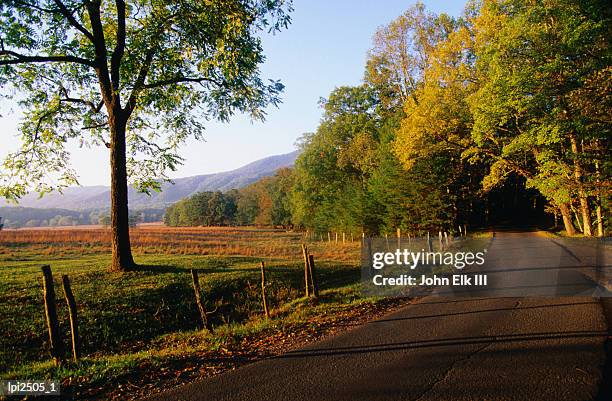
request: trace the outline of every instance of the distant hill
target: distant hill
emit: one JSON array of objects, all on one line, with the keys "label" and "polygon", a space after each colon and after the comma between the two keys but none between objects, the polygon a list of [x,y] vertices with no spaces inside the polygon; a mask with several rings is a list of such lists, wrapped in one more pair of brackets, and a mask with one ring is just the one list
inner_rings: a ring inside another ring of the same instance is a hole
[{"label": "distant hill", "polygon": [[[18,206],[20,207],[0,207],[0,216],[5,228],[36,227],[49,227],[105,224],[101,218],[105,218],[109,219],[109,212],[107,209],[97,210],[71,210],[59,208],[31,208]],[[163,218],[164,209],[148,208],[130,212],[134,223],[143,223],[159,221]]]},{"label": "distant hill", "polygon": [[[174,184],[166,183],[162,185],[162,192],[154,193],[150,196],[138,192],[131,188],[129,192],[129,205],[132,210],[148,208],[162,208],[192,194],[202,191],[227,190],[240,188],[248,185],[263,177],[272,175],[280,168],[292,166],[300,151],[295,151],[290,153],[263,158],[231,171],[174,179]],[[29,194],[20,200],[19,206],[37,208],[59,208],[73,210],[87,210],[104,209],[110,207],[110,188],[105,186],[85,186],[64,189],[63,194],[52,193],[40,198],[35,194]],[[0,206],[13,206],[0,201]]]}]

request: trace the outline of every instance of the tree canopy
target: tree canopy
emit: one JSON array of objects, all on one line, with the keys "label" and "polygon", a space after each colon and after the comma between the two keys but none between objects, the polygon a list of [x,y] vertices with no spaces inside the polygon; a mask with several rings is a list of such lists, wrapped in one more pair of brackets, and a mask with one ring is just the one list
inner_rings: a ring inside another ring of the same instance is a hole
[{"label": "tree canopy", "polygon": [[543,199],[549,203],[546,210],[562,214],[566,231],[572,234],[576,225],[584,235],[593,235],[592,225],[596,223],[598,235],[603,235],[610,188],[610,160],[609,156],[611,57],[609,42],[611,31],[610,8],[601,1],[558,0],[535,4],[521,0],[491,0],[469,3],[462,18],[430,14],[421,3],[414,6],[376,33],[366,66],[364,85],[336,88],[324,106],[324,116],[317,131],[303,137],[303,152],[295,165],[294,222],[313,229],[347,229],[381,233],[400,227],[415,231],[457,226],[466,222],[488,224],[488,213],[495,213],[495,196],[503,196],[503,186],[520,187],[524,197],[532,197],[536,205]]},{"label": "tree canopy", "polygon": [[258,31],[275,31],[287,26],[289,6],[280,1],[237,0],[208,2],[65,0],[32,1],[8,0],[0,3],[0,84],[4,88],[3,95],[19,102],[24,114],[21,130],[22,148],[4,161],[2,195],[17,199],[31,189],[44,191],[77,183],[78,174],[70,168],[66,142],[74,138],[85,146],[110,145],[109,128],[120,113],[126,117],[127,164],[129,177],[142,190],[156,189],[168,170],[174,169],[182,160],[177,152],[179,147],[190,136],[202,138],[205,120],[214,119],[227,120],[234,112],[247,112],[254,118],[263,118],[265,105],[278,103],[282,85],[279,81],[265,81],[260,77],[259,66],[265,59]]},{"label": "tree canopy", "polygon": [[32,189],[42,193],[77,183],[78,174],[70,166],[66,142],[76,140],[83,146],[105,146],[110,149],[111,192],[112,270],[127,270],[134,266],[129,240],[128,179],[141,191],[159,190],[161,180],[182,161],[177,149],[189,137],[202,138],[205,121],[212,119],[227,121],[234,112],[248,113],[255,119],[263,119],[265,106],[278,104],[283,85],[277,81],[264,81],[260,76],[259,65],[265,60],[259,34],[263,31],[275,32],[289,25],[291,5],[283,0],[217,0],[200,2],[156,0],[47,0],[35,1],[7,0],[0,3],[0,81],[4,96],[13,97],[20,103],[24,117],[20,127],[22,148],[5,159],[0,177],[0,195],[14,201]]},{"label": "tree canopy", "polygon": [[[481,85],[469,100],[474,122],[472,134],[478,152],[491,161],[490,172],[484,182],[486,187],[498,185],[512,172],[525,176],[528,187],[534,187],[569,219],[569,209],[573,207],[573,199],[578,200],[581,219],[576,221],[585,235],[591,235],[591,209],[593,202],[601,209],[602,184],[609,185],[609,176],[602,180],[602,171],[609,172],[609,153],[606,148],[610,131],[610,97],[604,88],[610,86],[612,57],[609,40],[612,35],[611,12],[601,1],[553,1],[542,5],[509,0],[501,2],[486,1],[474,21],[477,72]],[[566,221],[568,232],[574,231],[570,223]],[[608,113],[601,113],[602,107],[607,108]]]}]

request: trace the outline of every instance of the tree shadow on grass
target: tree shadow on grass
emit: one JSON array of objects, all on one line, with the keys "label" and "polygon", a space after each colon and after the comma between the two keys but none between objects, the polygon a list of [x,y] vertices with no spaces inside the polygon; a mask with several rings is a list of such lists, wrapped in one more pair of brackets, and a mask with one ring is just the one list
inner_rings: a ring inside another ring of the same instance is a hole
[{"label": "tree shadow on grass", "polygon": [[[122,349],[140,348],[145,343],[161,335],[177,332],[194,330],[201,327],[201,319],[195,301],[195,296],[189,269],[163,265],[141,266],[140,271],[151,272],[154,280],[140,280],[137,276],[132,283],[129,278],[117,284],[111,283],[105,290],[105,296],[100,297],[93,291],[82,301],[82,331],[85,354],[99,350],[116,352]],[[206,273],[213,272],[220,273],[216,269],[194,269],[202,274],[200,281],[202,299],[208,311],[217,311],[209,317],[214,327],[227,323],[239,323],[248,319],[252,312],[260,307],[260,290],[256,275],[246,272],[238,271],[234,274],[217,274],[207,279]]]},{"label": "tree shadow on grass", "polygon": [[[158,273],[182,273],[189,274],[192,267],[181,267],[169,265],[158,265],[138,264],[135,268],[129,271],[135,272]],[[204,273],[213,273],[218,271],[218,269],[212,268],[193,267],[194,270]]]}]

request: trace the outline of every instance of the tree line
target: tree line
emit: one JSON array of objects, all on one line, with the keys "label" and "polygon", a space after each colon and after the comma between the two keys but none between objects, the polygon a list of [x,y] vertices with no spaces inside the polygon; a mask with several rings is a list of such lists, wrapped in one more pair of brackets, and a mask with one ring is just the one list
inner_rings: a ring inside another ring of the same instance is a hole
[{"label": "tree line", "polygon": [[387,232],[396,227],[414,230],[456,226],[462,222],[481,220],[490,207],[486,199],[493,191],[512,182],[520,182],[524,193],[532,191],[545,200],[548,212],[561,217],[566,231],[572,235],[578,230],[586,236],[603,235],[609,222],[610,161],[609,143],[612,103],[612,55],[608,41],[612,36],[611,10],[606,2],[559,0],[536,4],[520,0],[470,2],[461,18],[430,13],[419,3],[377,32],[367,61],[363,86],[336,88],[323,103],[324,115],[317,132],[303,136],[302,153],[295,167],[294,224],[316,229],[362,229],[372,232]]},{"label": "tree line", "polygon": [[293,169],[226,196],[233,204],[233,224],[253,224],[292,225],[310,230],[385,233],[399,228],[415,232],[467,224],[487,224],[486,217],[511,196],[499,189],[513,187],[532,204],[542,204],[542,210],[560,220],[568,234],[603,235],[609,228],[610,156],[609,139],[612,117],[611,10],[606,1],[555,0],[541,4],[517,0],[487,0],[468,4],[461,18],[433,14],[419,3],[376,32],[365,66],[363,85],[336,87],[322,103],[323,116],[316,132],[304,134],[299,143],[302,152]]},{"label": "tree line", "polygon": [[[85,210],[78,211],[65,209],[55,208],[44,209],[40,208],[16,207],[0,207],[0,216],[5,228],[38,227],[52,227],[65,226],[88,225],[99,225],[110,226],[110,213],[108,209]],[[152,222],[157,222],[161,220],[164,214],[164,209],[142,209],[140,210],[131,210],[129,220],[130,226],[134,226],[139,223]]]},{"label": "tree line", "polygon": [[167,208],[164,217],[164,224],[171,226],[215,226],[238,225],[279,226],[291,227],[291,208],[289,195],[292,185],[292,173],[290,169],[284,168],[277,171],[274,176],[264,178],[244,188],[225,192],[215,191],[199,192],[172,205]]},{"label": "tree line", "polygon": [[336,88],[323,103],[324,116],[317,131],[302,138],[302,154],[295,165],[294,224],[315,229],[363,229],[374,233],[387,232],[397,227],[415,231],[481,220],[488,210],[487,198],[491,192],[512,182],[521,182],[523,194],[531,191],[545,200],[548,213],[561,216],[568,234],[604,235],[609,213],[610,170],[609,143],[612,103],[611,10],[606,2],[558,0],[538,4],[519,0],[470,2],[461,18],[430,13],[419,3],[377,32],[367,61],[363,86]]}]

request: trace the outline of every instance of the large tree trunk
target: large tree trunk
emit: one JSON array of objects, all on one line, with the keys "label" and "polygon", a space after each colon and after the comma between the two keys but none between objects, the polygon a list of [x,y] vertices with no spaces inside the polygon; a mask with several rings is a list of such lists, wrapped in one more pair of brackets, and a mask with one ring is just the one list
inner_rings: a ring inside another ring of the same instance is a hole
[{"label": "large tree trunk", "polygon": [[560,205],[559,203],[559,208],[567,235],[571,235],[569,236],[575,235],[575,229],[573,225],[572,220],[571,212],[569,206],[565,203],[561,203]]},{"label": "large tree trunk", "polygon": [[590,210],[587,196],[584,189],[583,184],[582,168],[579,159],[579,151],[576,136],[572,133],[570,136],[571,148],[574,155],[574,176],[578,191],[578,197],[580,202],[582,218],[583,234],[586,236],[592,236]]},{"label": "large tree trunk", "polygon": [[111,270],[116,271],[126,271],[134,268],[135,266],[131,251],[129,232],[128,191],[126,160],[126,128],[127,118],[123,117],[121,111],[109,117],[111,134],[110,147],[111,177],[111,220],[112,242],[112,261]]}]

